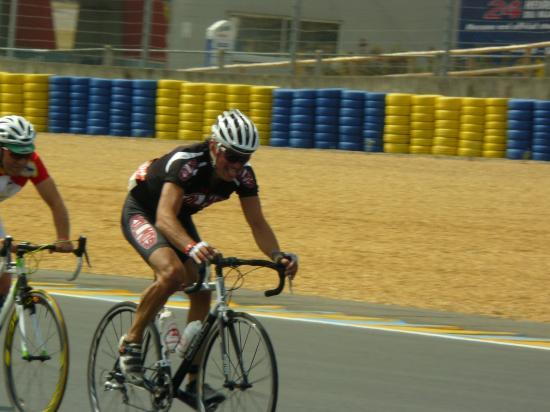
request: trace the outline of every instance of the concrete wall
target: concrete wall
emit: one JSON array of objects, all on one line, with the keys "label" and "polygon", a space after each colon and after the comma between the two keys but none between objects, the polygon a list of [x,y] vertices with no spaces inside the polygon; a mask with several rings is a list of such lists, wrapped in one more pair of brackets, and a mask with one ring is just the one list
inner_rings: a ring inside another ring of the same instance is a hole
[{"label": "concrete wall", "polygon": [[[374,48],[380,48],[384,51],[407,51],[435,49],[443,49],[448,27],[448,1],[435,0],[302,0],[301,19],[306,20],[336,22],[340,23],[339,54],[355,54],[360,52],[359,42],[362,38],[366,39],[369,51]],[[292,18],[294,0],[263,1],[253,0],[178,0],[170,3],[170,30],[168,40],[168,49],[204,50],[206,28],[216,21],[230,18],[231,13]],[[181,54],[170,55],[169,68],[176,69],[202,66],[205,58],[199,55]]]},{"label": "concrete wall", "polygon": [[88,76],[110,78],[149,79],[175,79],[199,82],[210,82],[267,85],[295,88],[316,88],[339,87],[368,91],[428,94],[439,94],[449,96],[528,98],[550,100],[550,78],[524,78],[520,77],[506,78],[500,77],[458,78],[424,77],[420,78],[410,77],[357,76],[353,77],[329,76],[300,76],[294,77],[282,75],[253,75],[188,72],[153,69],[134,69],[119,67],[47,63],[25,60],[16,60],[0,59],[0,66],[3,71],[23,73],[47,73],[74,76]]}]

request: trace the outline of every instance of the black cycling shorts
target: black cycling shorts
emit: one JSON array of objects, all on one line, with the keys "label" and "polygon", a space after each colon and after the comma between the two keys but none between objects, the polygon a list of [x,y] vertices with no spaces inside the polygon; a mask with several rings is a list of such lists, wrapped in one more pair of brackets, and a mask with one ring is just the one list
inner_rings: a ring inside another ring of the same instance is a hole
[{"label": "black cycling shorts", "polygon": [[[137,202],[133,196],[129,193],[124,203],[121,218],[121,225],[124,236],[146,262],[148,262],[151,255],[155,250],[161,247],[171,247],[177,254],[184,263],[189,257],[170,243],[161,232],[159,232],[155,226],[155,216],[146,210]],[[178,217],[181,224],[193,240],[197,242],[201,241],[199,235],[190,215],[182,215]]]}]

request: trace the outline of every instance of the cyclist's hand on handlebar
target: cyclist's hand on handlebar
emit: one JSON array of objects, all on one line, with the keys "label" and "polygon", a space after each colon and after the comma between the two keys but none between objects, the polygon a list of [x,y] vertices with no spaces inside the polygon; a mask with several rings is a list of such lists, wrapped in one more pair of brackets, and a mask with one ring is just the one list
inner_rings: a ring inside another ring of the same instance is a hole
[{"label": "cyclist's hand on handlebar", "polygon": [[198,243],[191,243],[185,248],[184,252],[190,257],[198,264],[205,262],[208,262],[216,256],[219,252],[205,241],[202,241]]},{"label": "cyclist's hand on handlebar", "polygon": [[69,253],[73,251],[74,249],[73,243],[69,240],[59,240],[55,242],[55,251],[58,252],[65,253]]},{"label": "cyclist's hand on handlebar", "polygon": [[298,256],[296,254],[285,252],[276,252],[272,254],[273,258],[273,262],[280,263],[285,266],[285,275],[291,279],[291,281],[295,277],[298,270],[299,262]]}]

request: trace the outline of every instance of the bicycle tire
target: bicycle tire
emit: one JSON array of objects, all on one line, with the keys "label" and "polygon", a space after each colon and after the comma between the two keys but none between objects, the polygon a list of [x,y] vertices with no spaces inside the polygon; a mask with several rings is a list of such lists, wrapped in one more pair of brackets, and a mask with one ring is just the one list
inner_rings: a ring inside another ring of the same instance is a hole
[{"label": "bicycle tire", "polygon": [[[115,305],[108,310],[101,320],[93,336],[89,354],[87,375],[89,397],[93,411],[106,411],[133,410],[164,411],[170,408],[172,400],[171,392],[167,399],[157,399],[145,388],[126,383],[119,367],[119,358],[118,347],[120,339],[129,329],[134,318],[137,306],[134,302],[123,302]],[[145,380],[153,383],[158,376],[153,366],[161,358],[161,347],[159,334],[156,326],[152,323],[145,328],[143,344],[144,372]]]},{"label": "bicycle tire", "polygon": [[[55,300],[44,291],[34,290],[29,293],[22,306],[25,313],[24,320],[24,326],[26,337],[22,339],[20,324],[20,317],[15,306],[10,315],[4,343],[4,362],[7,391],[13,406],[19,411],[57,411],[64,396],[68,377],[69,365],[69,350],[68,337],[65,322],[61,311]],[[27,346],[25,352],[21,345],[23,340]],[[31,314],[34,318],[34,325],[31,319]],[[53,374],[53,378],[48,377]]]},{"label": "bicycle tire", "polygon": [[[274,412],[276,408],[278,395],[278,371],[276,357],[270,338],[262,324],[254,317],[246,313],[232,313],[222,327],[226,336],[225,345],[228,356],[228,367],[230,382],[226,382],[223,372],[224,368],[221,349],[222,341],[219,324],[215,325],[207,339],[204,353],[199,370],[198,384],[199,410],[204,411],[216,410],[217,412],[251,410],[265,412]],[[226,398],[222,403],[208,404],[205,399],[205,384]],[[246,376],[249,386],[247,387],[242,369],[246,371]],[[242,368],[238,366],[242,359]],[[266,368],[264,373],[260,368]]]}]

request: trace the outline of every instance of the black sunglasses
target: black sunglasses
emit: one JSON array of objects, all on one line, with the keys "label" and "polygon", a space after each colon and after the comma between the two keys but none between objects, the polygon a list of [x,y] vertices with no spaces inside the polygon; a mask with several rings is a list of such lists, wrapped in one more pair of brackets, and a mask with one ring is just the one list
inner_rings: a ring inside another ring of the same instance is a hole
[{"label": "black sunglasses", "polygon": [[8,150],[8,153],[9,151],[11,157],[15,160],[28,159],[31,157],[32,153],[26,154],[20,154],[12,152]]},{"label": "black sunglasses", "polygon": [[224,154],[225,159],[230,163],[240,163],[244,164],[248,162],[250,160],[251,156],[250,154],[242,154],[226,148],[224,147],[219,148],[221,149]]}]

